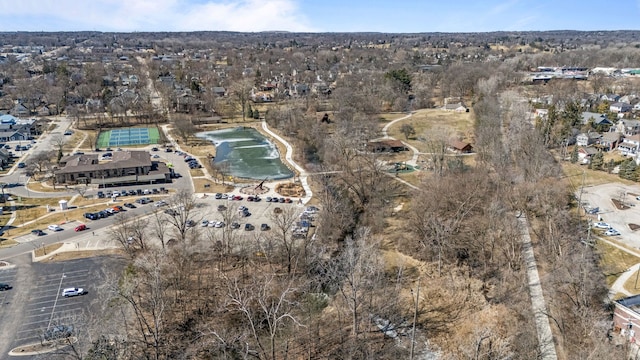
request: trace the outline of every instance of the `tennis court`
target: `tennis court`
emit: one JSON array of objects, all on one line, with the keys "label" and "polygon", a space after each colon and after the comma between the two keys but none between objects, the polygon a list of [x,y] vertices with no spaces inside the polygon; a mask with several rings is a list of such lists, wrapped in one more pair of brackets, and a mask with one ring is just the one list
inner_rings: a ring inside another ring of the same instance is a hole
[{"label": "tennis court", "polygon": [[114,129],[100,132],[97,143],[97,148],[115,147],[122,146],[155,144],[159,143],[160,138],[158,128],[127,128],[125,129]]}]

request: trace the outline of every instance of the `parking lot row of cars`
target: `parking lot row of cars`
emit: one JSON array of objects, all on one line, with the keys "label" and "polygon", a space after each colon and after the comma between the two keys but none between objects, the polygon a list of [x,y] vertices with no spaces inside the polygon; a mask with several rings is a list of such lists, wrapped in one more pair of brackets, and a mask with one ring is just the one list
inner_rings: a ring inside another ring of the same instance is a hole
[{"label": "parking lot row of cars", "polygon": [[[216,193],[214,196],[215,199],[221,199],[239,201],[244,200],[244,197],[242,195],[228,194],[220,193]],[[266,197],[265,200],[266,202],[283,203],[291,203],[294,201],[290,198],[280,197]],[[247,196],[246,200],[250,202],[258,202],[263,201],[261,197],[257,195],[251,195]]]},{"label": "parking lot row of cars", "polygon": [[[115,205],[104,210],[96,212],[88,212],[83,214],[83,217],[90,220],[97,220],[105,218],[123,211],[125,211],[125,208],[134,209],[138,206],[132,203],[127,202],[122,205]],[[142,205],[153,202],[153,200],[147,197],[141,197],[143,198],[136,199],[135,203],[139,205]],[[160,201],[155,204],[166,204],[164,201]]]},{"label": "parking lot row of cars", "polygon": [[617,230],[610,226],[612,225],[605,222],[597,222],[592,225],[595,228],[605,230],[604,233],[605,236],[618,236],[622,234]]},{"label": "parking lot row of cars", "polygon": [[99,191],[97,193],[98,198],[111,198],[116,197],[135,196],[155,194],[164,194],[169,193],[167,189],[163,187],[150,189],[113,190]]}]

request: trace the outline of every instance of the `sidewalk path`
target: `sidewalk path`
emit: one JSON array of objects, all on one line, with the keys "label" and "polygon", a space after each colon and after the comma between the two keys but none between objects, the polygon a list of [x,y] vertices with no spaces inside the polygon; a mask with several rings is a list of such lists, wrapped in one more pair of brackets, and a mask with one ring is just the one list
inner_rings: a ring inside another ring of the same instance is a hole
[{"label": "sidewalk path", "polygon": [[288,142],[278,135],[269,129],[267,124],[264,119],[262,122],[262,129],[271,136],[276,139],[283,144],[286,148],[286,153],[285,157],[286,161],[298,171],[300,181],[305,191],[305,197],[301,199],[302,203],[305,204],[309,202],[313,194],[311,188],[308,183],[307,178],[308,176],[306,170],[293,161],[292,156],[293,151],[292,147]]},{"label": "sidewalk path", "polygon": [[[8,219],[7,223],[2,226],[2,228],[0,228],[0,235],[3,234],[4,234],[4,232],[8,230],[7,228],[14,222],[17,216],[17,211],[13,211],[10,218]],[[16,203],[14,202],[16,201],[10,201],[9,203],[12,208],[15,208]]]},{"label": "sidewalk path", "polygon": [[[175,139],[171,136],[169,129],[168,129],[171,124],[165,124],[161,126],[161,127],[167,139],[173,146],[175,150],[177,150],[182,151],[182,150]],[[207,167],[205,166],[204,166],[200,169],[202,170],[205,177],[211,179],[213,178],[208,171]],[[190,171],[188,176],[191,180],[191,191],[194,192],[195,190],[195,186]]]},{"label": "sidewalk path", "polygon": [[537,332],[540,352],[540,358],[544,360],[557,360],[557,355],[548,316],[547,315],[548,311],[546,305],[536,263],[535,256],[529,233],[529,228],[528,221],[524,213],[518,219],[523,245],[523,254],[526,265],[528,283]]},{"label": "sidewalk path", "polygon": [[[384,126],[382,130],[383,135],[383,139],[396,139],[388,135],[388,129],[396,123],[404,120],[409,118],[413,116],[413,112],[397,119],[391,121]],[[405,162],[409,165],[414,166],[418,166],[418,158],[421,153],[418,149],[404,141],[401,142],[412,151],[412,158]]]},{"label": "sidewalk path", "polygon": [[[632,293],[625,289],[624,285],[636,272],[640,270],[640,263],[639,263],[632,266],[619,276],[616,280],[611,286],[609,293],[609,300],[613,300],[617,293],[621,293],[627,296],[637,295]],[[597,240],[604,242],[625,252],[629,254],[640,258],[640,253],[619,245],[616,243],[608,240],[604,238],[598,237]]]}]

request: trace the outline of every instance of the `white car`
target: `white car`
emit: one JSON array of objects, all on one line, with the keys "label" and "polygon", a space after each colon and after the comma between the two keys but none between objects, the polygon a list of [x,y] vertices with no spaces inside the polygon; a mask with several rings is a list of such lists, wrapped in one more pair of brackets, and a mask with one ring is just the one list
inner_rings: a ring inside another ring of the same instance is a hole
[{"label": "white car", "polygon": [[82,288],[66,288],[62,290],[62,296],[67,297],[77,296],[86,294],[86,291]]},{"label": "white car", "polygon": [[201,225],[203,227],[207,227],[209,223],[209,221],[207,220],[202,220]]},{"label": "white car", "polygon": [[58,225],[53,224],[48,226],[48,230],[55,231],[61,231],[64,229],[62,228]]},{"label": "white car", "polygon": [[217,228],[221,228],[225,226],[225,223],[221,221],[217,221],[216,223],[215,221],[214,227]]},{"label": "white car", "polygon": [[617,236],[621,235],[620,232],[612,228],[610,228],[603,234],[606,236]]},{"label": "white car", "polygon": [[163,206],[168,205],[168,203],[162,200],[159,201],[154,203],[154,206],[159,207]]},{"label": "white car", "polygon": [[597,222],[593,224],[593,227],[601,229],[610,229],[611,227],[608,223],[604,222]]}]

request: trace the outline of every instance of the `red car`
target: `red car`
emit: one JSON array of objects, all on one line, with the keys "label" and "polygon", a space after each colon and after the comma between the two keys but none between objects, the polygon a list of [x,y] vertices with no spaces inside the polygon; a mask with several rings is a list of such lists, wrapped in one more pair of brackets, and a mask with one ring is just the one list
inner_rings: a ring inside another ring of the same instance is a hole
[{"label": "red car", "polygon": [[75,231],[77,232],[82,231],[87,229],[86,225],[82,224],[75,227]]}]

